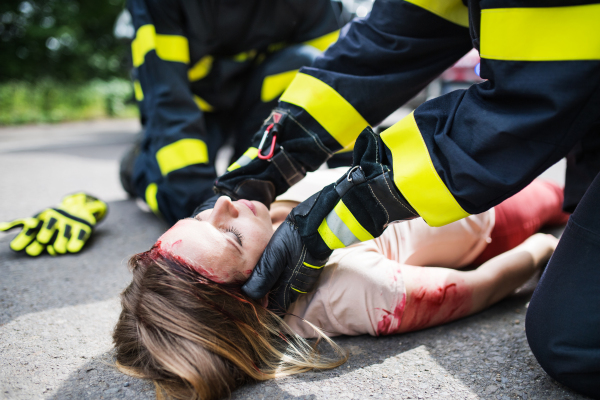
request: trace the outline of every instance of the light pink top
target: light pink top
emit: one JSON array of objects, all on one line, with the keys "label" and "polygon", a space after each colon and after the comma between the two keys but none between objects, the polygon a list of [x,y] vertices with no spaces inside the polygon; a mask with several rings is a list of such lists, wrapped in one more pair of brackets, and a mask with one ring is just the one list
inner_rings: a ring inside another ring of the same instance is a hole
[{"label": "light pink top", "polygon": [[[379,238],[334,251],[313,292],[300,297],[287,311],[291,314],[284,318],[285,322],[300,335],[307,338],[315,337],[315,332],[302,318],[321,328],[328,336],[369,334],[377,337],[378,327],[385,320],[387,331],[392,331],[400,324],[406,292],[399,265],[406,264],[418,266],[461,267],[470,264],[487,245],[494,223],[494,210],[487,211],[439,228],[431,228],[422,219],[418,219],[390,225]],[[294,198],[287,193],[277,199],[302,201],[323,187],[323,176],[329,176],[329,184],[348,169],[337,169],[326,172],[317,171],[296,185]]]}]

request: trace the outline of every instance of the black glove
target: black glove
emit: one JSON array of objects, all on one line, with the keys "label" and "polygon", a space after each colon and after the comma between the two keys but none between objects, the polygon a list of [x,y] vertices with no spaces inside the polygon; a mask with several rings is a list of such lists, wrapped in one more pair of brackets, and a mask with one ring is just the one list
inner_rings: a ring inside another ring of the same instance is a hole
[{"label": "black glove", "polygon": [[315,259],[308,251],[301,240],[292,212],[286,219],[275,232],[252,274],[251,279],[242,287],[242,291],[252,298],[258,299],[262,298],[270,291],[268,307],[278,314],[285,313],[290,304],[296,300],[299,295],[312,291],[328,259]]},{"label": "black glove", "polygon": [[228,168],[226,173],[217,179],[214,189],[216,193],[224,194],[234,199],[244,199],[260,201],[268,207],[274,201],[275,197],[281,194],[304,177],[307,171],[314,171],[334,154],[320,140],[316,134],[306,127],[301,126],[286,110],[275,109],[262,127],[254,136],[251,147],[235,162]]},{"label": "black glove", "polygon": [[317,280],[323,266],[334,249],[341,248],[380,236],[390,223],[417,218],[418,214],[395,187],[391,175],[391,171],[386,164],[386,156],[378,150],[382,148],[379,137],[368,127],[357,140],[354,152],[354,159],[358,162],[346,174],[335,183],[328,186],[294,208],[286,220],[277,230],[265,250],[257,266],[242,289],[249,296],[255,299],[261,299],[273,288],[269,298],[276,302],[272,306],[284,311],[300,294],[311,290]]}]

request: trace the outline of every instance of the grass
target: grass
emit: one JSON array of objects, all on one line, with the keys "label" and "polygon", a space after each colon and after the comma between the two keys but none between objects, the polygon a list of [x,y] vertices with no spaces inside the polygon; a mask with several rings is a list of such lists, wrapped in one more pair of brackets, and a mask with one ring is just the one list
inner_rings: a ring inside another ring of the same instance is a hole
[{"label": "grass", "polygon": [[19,81],[0,83],[0,125],[13,125],[33,123],[50,123],[68,121],[104,118],[111,118],[138,117],[137,105],[132,100],[133,87],[128,80],[116,79],[108,81],[94,80],[85,84],[67,84],[49,79],[45,79],[34,83]]}]

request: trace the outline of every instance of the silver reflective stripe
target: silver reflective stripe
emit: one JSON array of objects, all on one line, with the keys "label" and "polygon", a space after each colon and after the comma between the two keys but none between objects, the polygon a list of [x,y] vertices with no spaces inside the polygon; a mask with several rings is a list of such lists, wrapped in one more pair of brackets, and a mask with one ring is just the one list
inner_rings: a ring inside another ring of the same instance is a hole
[{"label": "silver reflective stripe", "polygon": [[339,217],[335,211],[336,210],[332,210],[325,219],[329,228],[334,234],[346,247],[356,243],[361,242],[350,230]]},{"label": "silver reflective stripe", "polygon": [[237,162],[241,168],[242,167],[247,165],[254,159],[247,156],[243,155],[235,162]]}]

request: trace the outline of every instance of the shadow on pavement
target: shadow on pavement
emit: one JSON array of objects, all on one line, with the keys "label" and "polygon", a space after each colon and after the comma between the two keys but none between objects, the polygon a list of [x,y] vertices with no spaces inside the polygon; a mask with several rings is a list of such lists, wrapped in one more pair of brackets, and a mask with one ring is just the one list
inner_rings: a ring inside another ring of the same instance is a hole
[{"label": "shadow on pavement", "polygon": [[[118,371],[114,364],[113,352],[109,351],[96,357],[91,361],[78,368],[48,399],[55,400],[60,400],[117,399],[150,400],[155,398],[154,384],[150,381],[130,377]],[[252,389],[253,394],[252,398],[259,399],[263,398],[268,399],[279,398],[292,399],[316,399],[315,395],[307,395],[295,396],[275,385],[255,384],[245,386]]]},{"label": "shadow on pavement", "polygon": [[16,234],[5,235],[0,240],[0,326],[24,314],[56,308],[100,301],[117,296],[130,280],[130,275],[125,263],[131,255],[149,249],[155,240],[169,227],[151,214],[143,213],[132,200],[109,202],[110,211],[106,219],[97,228],[92,237],[80,253],[53,257],[46,254],[34,258],[10,250],[9,244]]}]

